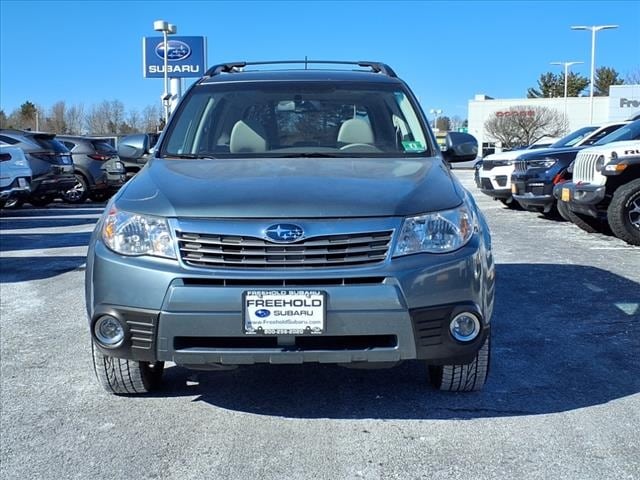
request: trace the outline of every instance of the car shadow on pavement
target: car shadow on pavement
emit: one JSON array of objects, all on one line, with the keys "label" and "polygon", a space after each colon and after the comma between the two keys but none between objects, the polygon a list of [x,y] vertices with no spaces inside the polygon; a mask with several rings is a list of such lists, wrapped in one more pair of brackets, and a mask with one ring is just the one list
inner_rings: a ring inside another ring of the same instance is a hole
[{"label": "car shadow on pavement", "polygon": [[29,257],[6,257],[0,258],[0,284],[21,282],[44,279],[56,276],[71,271],[78,269],[86,263],[86,256],[31,256]]},{"label": "car shadow on pavement", "polygon": [[466,419],[555,413],[603,404],[640,392],[640,284],[598,268],[573,265],[538,264],[500,264],[497,269],[498,284],[493,324],[491,373],[484,390],[476,393],[454,394],[435,391],[428,386],[426,368],[418,361],[406,362],[397,367],[383,370],[358,370],[329,365],[253,365],[227,371],[195,373],[176,366],[165,369],[165,387],[153,396],[195,396],[194,401],[207,403],[216,407],[240,412],[293,418],[392,419]]}]

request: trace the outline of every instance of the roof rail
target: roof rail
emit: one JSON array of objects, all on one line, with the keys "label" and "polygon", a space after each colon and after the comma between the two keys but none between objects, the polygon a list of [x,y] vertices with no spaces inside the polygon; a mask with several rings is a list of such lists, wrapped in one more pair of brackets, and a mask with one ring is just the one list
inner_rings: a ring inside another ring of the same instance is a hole
[{"label": "roof rail", "polygon": [[369,61],[343,61],[321,60],[293,60],[271,61],[249,62],[243,61],[223,63],[215,65],[207,70],[204,77],[210,77],[224,73],[231,73],[247,66],[258,65],[296,64],[304,64],[305,71],[308,65],[315,65],[319,64],[332,65],[355,65],[361,67],[369,68],[376,73],[381,73],[390,77],[398,77],[393,69],[385,63]]}]

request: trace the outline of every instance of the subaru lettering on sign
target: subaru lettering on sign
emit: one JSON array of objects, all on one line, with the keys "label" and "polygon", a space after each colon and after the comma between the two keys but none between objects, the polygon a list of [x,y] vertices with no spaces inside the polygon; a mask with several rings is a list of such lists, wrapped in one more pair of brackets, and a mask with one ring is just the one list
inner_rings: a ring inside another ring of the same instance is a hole
[{"label": "subaru lettering on sign", "polygon": [[[199,77],[203,76],[206,69],[205,61],[206,57],[206,44],[205,37],[172,36],[167,42],[167,75],[172,78]],[[145,78],[164,78],[164,44],[163,37],[144,37],[143,42],[143,70]]]}]

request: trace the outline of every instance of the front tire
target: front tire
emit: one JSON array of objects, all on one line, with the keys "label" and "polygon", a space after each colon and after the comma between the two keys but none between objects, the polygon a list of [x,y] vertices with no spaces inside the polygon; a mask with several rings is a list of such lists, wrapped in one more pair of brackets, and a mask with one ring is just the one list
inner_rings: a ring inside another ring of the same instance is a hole
[{"label": "front tire", "polygon": [[432,385],[436,388],[442,391],[457,392],[465,392],[478,391],[482,389],[488,376],[490,361],[490,339],[488,336],[482,345],[473,361],[469,364],[447,365],[428,365],[429,377]]},{"label": "front tire", "polygon": [[620,187],[615,191],[607,212],[609,225],[615,236],[632,245],[640,246],[640,179],[636,179]]},{"label": "front tire", "polygon": [[137,395],[147,393],[160,387],[162,381],[162,377],[164,366],[164,362],[143,362],[107,356],[101,353],[97,347],[92,343],[92,354],[94,369],[98,381],[107,392],[118,395]]},{"label": "front tire", "polygon": [[[563,212],[566,216],[567,220],[571,222],[584,231],[588,233],[599,233],[608,234],[608,226],[605,222],[593,217],[586,215],[574,212],[567,207]],[[558,201],[559,205],[564,202]]]}]

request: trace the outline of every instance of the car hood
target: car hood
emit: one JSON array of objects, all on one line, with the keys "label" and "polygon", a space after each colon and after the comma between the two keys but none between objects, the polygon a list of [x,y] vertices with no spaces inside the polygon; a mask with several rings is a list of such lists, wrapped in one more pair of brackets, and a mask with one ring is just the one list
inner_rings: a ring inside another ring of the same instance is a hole
[{"label": "car hood", "polygon": [[532,150],[526,153],[523,153],[516,158],[519,160],[533,160],[542,159],[550,157],[562,157],[575,154],[586,147],[567,147],[565,148],[543,149]]},{"label": "car hood", "polygon": [[175,160],[153,159],[120,192],[115,200],[117,208],[134,212],[171,217],[252,218],[302,218],[404,216],[453,208],[462,203],[463,189],[440,159],[371,159],[299,158],[273,159],[248,160]]}]

